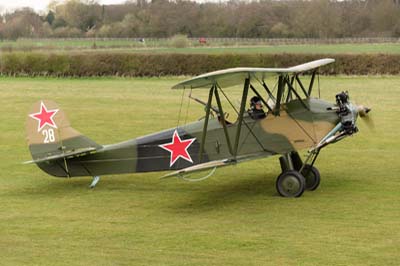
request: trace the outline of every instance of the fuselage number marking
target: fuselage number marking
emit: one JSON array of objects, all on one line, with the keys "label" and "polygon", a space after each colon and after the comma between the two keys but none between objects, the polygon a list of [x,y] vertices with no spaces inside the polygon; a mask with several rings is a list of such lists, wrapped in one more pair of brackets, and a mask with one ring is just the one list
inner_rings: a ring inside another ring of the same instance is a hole
[{"label": "fuselage number marking", "polygon": [[51,129],[43,130],[42,133],[43,134],[45,138],[44,139],[44,143],[50,143],[55,142],[55,135],[54,130],[50,128]]}]

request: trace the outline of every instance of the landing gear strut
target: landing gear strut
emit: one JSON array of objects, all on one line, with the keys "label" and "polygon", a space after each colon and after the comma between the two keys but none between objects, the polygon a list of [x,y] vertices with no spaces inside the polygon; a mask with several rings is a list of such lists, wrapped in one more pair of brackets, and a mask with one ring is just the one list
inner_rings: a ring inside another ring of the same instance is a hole
[{"label": "landing gear strut", "polygon": [[[282,172],[278,177],[276,183],[276,188],[279,194],[284,197],[300,197],[303,193],[305,189],[311,191],[316,190],[320,183],[320,175],[318,170],[313,165],[318,154],[314,154],[313,157],[314,157],[311,164],[303,164],[302,160],[297,152],[291,152],[279,158],[280,161]],[[307,162],[311,157],[310,157],[305,161]]]},{"label": "landing gear strut", "polygon": [[92,182],[89,187],[89,188],[93,189],[97,184],[100,180],[100,176],[94,176]]}]

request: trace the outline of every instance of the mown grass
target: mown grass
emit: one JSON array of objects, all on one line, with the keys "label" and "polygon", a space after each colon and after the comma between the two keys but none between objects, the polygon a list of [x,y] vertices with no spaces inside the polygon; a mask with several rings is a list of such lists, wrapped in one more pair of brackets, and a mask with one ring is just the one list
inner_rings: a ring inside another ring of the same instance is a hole
[{"label": "mown grass", "polygon": [[[21,165],[22,161],[31,159],[26,145],[24,124],[31,104],[40,99],[54,99],[68,115],[73,127],[101,144],[121,141],[177,125],[182,91],[170,90],[170,86],[183,79],[179,78],[124,79],[119,78],[84,79],[1,78],[0,87],[2,111],[0,115],[1,144],[0,207],[0,256],[2,265],[398,265],[400,258],[400,166],[398,162],[400,146],[398,135],[400,127],[398,106],[400,77],[321,77],[321,93],[323,98],[333,101],[335,93],[348,89],[353,100],[371,106],[376,129],[371,133],[361,121],[359,134],[325,149],[316,164],[322,175],[322,184],[316,192],[307,192],[299,199],[280,198],[275,191],[275,180],[280,171],[277,157],[267,158],[217,170],[214,176],[202,183],[186,183],[175,179],[159,181],[160,173],[134,174],[103,177],[96,189],[88,190],[91,178],[59,179],[48,176],[33,165]],[[203,108],[190,102],[188,120],[197,119],[203,112]],[[185,121],[187,101],[185,102],[180,120]],[[204,99],[206,91],[196,91],[196,95]]]}]

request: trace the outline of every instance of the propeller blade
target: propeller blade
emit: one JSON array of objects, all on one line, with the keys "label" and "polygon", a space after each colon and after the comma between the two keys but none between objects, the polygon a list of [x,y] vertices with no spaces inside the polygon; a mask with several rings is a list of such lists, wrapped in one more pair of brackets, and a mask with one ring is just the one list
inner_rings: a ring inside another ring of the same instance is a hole
[{"label": "propeller blade", "polygon": [[358,112],[361,118],[362,117],[366,117],[371,110],[372,109],[361,105],[359,106],[358,107]]},{"label": "propeller blade", "polygon": [[370,114],[369,113],[371,110],[371,108],[360,105],[357,109],[358,109],[358,113],[360,117],[365,123],[370,130],[374,130],[375,127],[374,124],[373,120]]}]

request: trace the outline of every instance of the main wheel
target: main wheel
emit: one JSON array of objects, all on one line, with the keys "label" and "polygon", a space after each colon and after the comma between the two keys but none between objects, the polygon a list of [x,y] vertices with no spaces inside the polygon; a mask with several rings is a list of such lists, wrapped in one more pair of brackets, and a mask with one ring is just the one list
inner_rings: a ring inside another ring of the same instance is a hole
[{"label": "main wheel", "polygon": [[303,193],[305,189],[305,180],[303,176],[298,172],[293,170],[289,170],[282,173],[278,176],[276,183],[276,188],[279,194],[284,197],[300,197]]},{"label": "main wheel", "polygon": [[313,191],[317,189],[320,183],[320,174],[317,168],[308,164],[306,164],[301,172],[305,179],[306,186],[306,190]]}]

